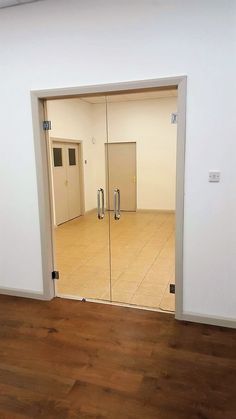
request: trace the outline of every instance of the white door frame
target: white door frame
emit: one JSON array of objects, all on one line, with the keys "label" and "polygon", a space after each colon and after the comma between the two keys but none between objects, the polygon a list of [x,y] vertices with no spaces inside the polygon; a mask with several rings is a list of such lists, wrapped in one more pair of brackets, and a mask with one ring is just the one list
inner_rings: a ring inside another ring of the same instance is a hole
[{"label": "white door frame", "polygon": [[42,258],[43,284],[43,292],[42,299],[51,299],[55,297],[55,291],[54,282],[51,278],[51,273],[54,269],[53,256],[53,246],[52,231],[53,227],[51,206],[50,175],[48,172],[48,159],[47,140],[48,134],[43,129],[42,121],[48,118],[44,108],[44,102],[47,100],[98,95],[109,95],[119,93],[128,93],[156,89],[160,90],[178,88],[178,115],[177,138],[177,155],[176,178],[176,270],[176,306],[175,315],[176,319],[188,320],[183,312],[183,245],[184,223],[184,184],[185,162],[186,115],[186,100],[187,76],[180,76],[178,77],[164,78],[109,84],[102,84],[96,85],[31,91],[31,95],[33,122],[36,162],[40,226]]}]

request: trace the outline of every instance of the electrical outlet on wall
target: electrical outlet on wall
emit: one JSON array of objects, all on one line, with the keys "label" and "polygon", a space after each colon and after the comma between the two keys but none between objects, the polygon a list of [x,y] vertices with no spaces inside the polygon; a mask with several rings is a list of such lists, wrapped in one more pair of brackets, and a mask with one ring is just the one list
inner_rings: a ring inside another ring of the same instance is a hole
[{"label": "electrical outlet on wall", "polygon": [[218,171],[209,171],[209,182],[213,182],[216,183],[220,182],[220,172]]}]

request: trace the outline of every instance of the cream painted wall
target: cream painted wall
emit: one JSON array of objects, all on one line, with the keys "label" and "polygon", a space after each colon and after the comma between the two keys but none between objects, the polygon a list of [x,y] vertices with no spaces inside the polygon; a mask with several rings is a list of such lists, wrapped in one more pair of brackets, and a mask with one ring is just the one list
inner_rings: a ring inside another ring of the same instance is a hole
[{"label": "cream painted wall", "polygon": [[[96,113],[98,117],[94,120],[94,109],[97,105],[90,104],[80,99],[66,99],[64,100],[57,100],[47,101],[48,118],[52,121],[52,129],[50,132],[50,138],[59,138],[68,139],[74,141],[82,141],[84,178],[85,200],[85,211],[89,211],[97,207],[97,190],[102,187],[105,191],[105,172],[104,149],[104,144],[106,141],[106,112],[105,103],[99,105],[99,112]],[[96,138],[95,142],[92,141]]]},{"label": "cream painted wall", "polygon": [[59,100],[47,101],[48,118],[52,121],[52,131],[50,131],[50,138],[61,138],[76,141],[82,141],[84,180],[85,204],[85,212],[95,208],[96,204],[96,170],[97,162],[94,144],[92,142],[92,130],[91,109],[92,105],[79,99],[69,99],[65,100]]},{"label": "cream painted wall", "polygon": [[[176,138],[177,134],[176,125],[171,124],[170,117],[171,113],[176,111],[177,107],[177,97],[156,99],[108,103],[108,133],[109,142],[123,142],[133,141],[137,143],[137,205],[138,209],[146,209],[175,210],[175,205],[176,160]],[[96,121],[100,118],[101,114],[100,105],[93,105],[93,118],[96,126]],[[102,141],[102,135],[97,127],[94,131],[94,137]],[[104,158],[102,152],[98,160]]]},{"label": "cream painted wall", "polygon": [[[35,157],[31,111],[30,90],[125,81],[184,75],[188,76],[185,190],[184,248],[184,312],[229,319],[236,319],[236,194],[235,164],[236,144],[235,100],[236,96],[235,74],[236,4],[235,0],[120,0],[49,0],[0,10],[0,74],[1,78],[0,95],[0,130],[1,152],[0,180],[1,196],[0,239],[0,287],[33,292],[42,292],[42,275],[39,218]],[[220,170],[222,175],[220,184],[209,184],[208,171],[213,169]]]},{"label": "cream painted wall", "polygon": [[[108,142],[133,141],[137,142],[137,209],[146,209],[175,210],[176,158],[176,125],[171,124],[170,119],[171,113],[176,111],[177,103],[176,97],[156,99],[108,103]],[[85,200],[85,211],[96,207],[96,192],[99,187],[105,188],[105,153],[104,144],[107,138],[106,131],[106,113],[105,104],[90,104],[78,99],[48,101],[48,116],[52,123],[51,137],[64,138],[83,141],[83,157],[88,162],[84,166]]]}]

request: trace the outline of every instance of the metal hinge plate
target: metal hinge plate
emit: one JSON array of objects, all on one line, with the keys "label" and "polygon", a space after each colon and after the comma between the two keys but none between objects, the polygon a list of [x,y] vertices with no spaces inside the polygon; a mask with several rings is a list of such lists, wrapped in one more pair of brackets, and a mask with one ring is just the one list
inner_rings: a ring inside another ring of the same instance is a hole
[{"label": "metal hinge plate", "polygon": [[52,279],[55,280],[55,279],[58,280],[59,278],[59,271],[53,271],[52,274]]},{"label": "metal hinge plate", "polygon": [[171,116],[171,124],[177,124],[178,120],[178,114],[176,113],[172,113]]},{"label": "metal hinge plate", "polygon": [[45,120],[44,122],[43,120],[43,130],[47,131],[52,129],[52,126],[51,121],[49,121]]},{"label": "metal hinge plate", "polygon": [[169,291],[170,293],[175,294],[175,284],[170,284]]}]

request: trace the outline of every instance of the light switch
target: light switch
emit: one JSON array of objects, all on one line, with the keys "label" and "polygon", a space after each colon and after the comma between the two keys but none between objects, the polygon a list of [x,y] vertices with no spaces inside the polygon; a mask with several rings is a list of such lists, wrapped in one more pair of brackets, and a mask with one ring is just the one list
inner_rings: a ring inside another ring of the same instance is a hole
[{"label": "light switch", "polygon": [[213,182],[216,183],[220,182],[220,172],[218,171],[209,171],[209,182]]}]

